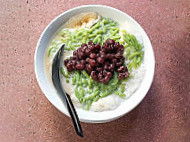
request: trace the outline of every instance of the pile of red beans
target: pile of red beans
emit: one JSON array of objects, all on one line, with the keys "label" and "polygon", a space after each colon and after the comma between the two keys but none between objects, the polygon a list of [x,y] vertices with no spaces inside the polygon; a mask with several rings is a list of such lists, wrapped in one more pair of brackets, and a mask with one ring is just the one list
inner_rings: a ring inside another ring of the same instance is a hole
[{"label": "pile of red beans", "polygon": [[64,60],[64,63],[67,68],[69,72],[77,70],[81,71],[82,70],[86,70],[86,72],[90,75],[93,80],[103,83],[107,83],[112,77],[115,71],[119,72],[118,73],[118,79],[120,80],[129,76],[129,73],[127,68],[124,64],[124,60],[125,60],[123,56],[124,47],[120,43],[110,39],[106,39],[108,40],[102,46],[99,44],[95,44],[91,41],[87,44],[82,43],[81,47],[74,51],[72,56],[68,59]]}]

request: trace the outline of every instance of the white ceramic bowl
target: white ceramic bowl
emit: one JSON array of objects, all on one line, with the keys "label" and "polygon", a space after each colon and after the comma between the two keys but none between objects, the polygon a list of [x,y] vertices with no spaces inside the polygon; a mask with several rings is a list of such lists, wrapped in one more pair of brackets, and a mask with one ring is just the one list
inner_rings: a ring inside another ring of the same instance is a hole
[{"label": "white ceramic bowl", "polygon": [[40,87],[47,98],[55,107],[63,113],[69,116],[68,112],[66,108],[61,101],[50,81],[48,79],[45,70],[44,59],[47,46],[52,37],[63,24],[71,17],[82,12],[96,12],[105,17],[110,18],[120,23],[126,22],[126,29],[135,28],[137,32],[141,35],[143,40],[145,49],[144,56],[144,61],[146,70],[143,81],[138,89],[131,97],[127,99],[119,106],[115,109],[110,111],[96,112],[87,111],[80,109],[76,109],[80,120],[84,122],[97,123],[107,122],[118,118],[124,115],[129,112],[137,106],[143,99],[146,95],[152,83],[154,74],[155,62],[154,55],[150,40],[145,32],[141,26],[131,17],[125,13],[117,9],[111,7],[100,5],[86,5],[78,7],[69,10],[61,14],[54,19],[46,28],[43,32],[38,42],[34,58],[35,62],[35,69],[36,77]]}]

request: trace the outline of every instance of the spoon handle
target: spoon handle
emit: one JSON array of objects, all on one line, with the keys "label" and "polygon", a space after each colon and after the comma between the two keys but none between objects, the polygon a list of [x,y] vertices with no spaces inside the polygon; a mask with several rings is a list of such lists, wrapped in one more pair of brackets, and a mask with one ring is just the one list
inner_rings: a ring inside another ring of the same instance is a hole
[{"label": "spoon handle", "polygon": [[[83,134],[80,122],[78,116],[76,112],[73,104],[71,100],[69,95],[63,90],[60,82],[59,74],[57,71],[58,79],[57,81],[54,81],[54,86],[56,87],[57,91],[60,95],[62,97],[60,97],[62,101],[65,105],[66,102],[67,106],[67,109],[69,113],[71,118],[76,132],[79,136],[83,137]],[[57,73],[53,74],[53,76],[57,75],[55,74]]]},{"label": "spoon handle", "polygon": [[67,106],[68,110],[73,122],[76,133],[80,136],[83,137],[83,133],[82,130],[78,116],[79,115],[77,115],[72,102],[69,95],[66,93],[65,94],[67,99],[66,103],[67,101]]}]

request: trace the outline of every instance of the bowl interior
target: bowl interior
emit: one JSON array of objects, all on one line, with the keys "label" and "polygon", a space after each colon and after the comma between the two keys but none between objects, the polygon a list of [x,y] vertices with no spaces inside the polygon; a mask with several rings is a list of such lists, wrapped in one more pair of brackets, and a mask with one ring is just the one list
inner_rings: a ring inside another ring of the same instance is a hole
[{"label": "bowl interior", "polygon": [[147,93],[150,87],[153,80],[155,62],[153,50],[149,39],[147,35],[140,25],[132,18],[128,15],[114,8],[106,6],[98,5],[84,5],[86,6],[77,7],[63,13],[54,19],[46,28],[42,34],[37,45],[35,56],[35,71],[38,83],[43,92],[50,102],[59,110],[65,114],[69,115],[66,108],[57,94],[55,89],[52,85],[51,81],[47,77],[45,68],[44,64],[44,60],[45,52],[49,42],[60,27],[71,17],[82,12],[96,12],[105,17],[111,18],[119,23],[125,23],[127,29],[133,29],[134,32],[138,32],[141,36],[143,40],[144,46],[144,60],[146,71],[143,79],[140,86],[134,94],[133,94],[116,108],[116,109],[109,111],[98,112],[86,111],[81,109],[77,109],[77,112],[81,121],[94,123],[99,122],[105,122],[113,120],[122,116],[130,111],[138,105],[143,99]]}]

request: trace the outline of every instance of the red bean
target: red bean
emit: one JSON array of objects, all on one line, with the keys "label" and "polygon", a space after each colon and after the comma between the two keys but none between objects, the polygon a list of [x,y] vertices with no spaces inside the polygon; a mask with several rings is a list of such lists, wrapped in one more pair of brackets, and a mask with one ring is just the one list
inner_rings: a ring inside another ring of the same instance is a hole
[{"label": "red bean", "polygon": [[88,56],[90,55],[90,50],[87,48],[85,51],[85,55]]},{"label": "red bean", "polygon": [[107,76],[107,71],[105,70],[103,70],[103,75],[106,76]]},{"label": "red bean", "polygon": [[119,42],[117,42],[114,44],[114,48],[117,49],[118,49],[120,45]]},{"label": "red bean", "polygon": [[98,78],[99,80],[103,79],[103,74],[102,73],[98,73]]},{"label": "red bean", "polygon": [[128,77],[130,75],[129,72],[126,71],[124,74],[125,74],[124,78]]},{"label": "red bean", "polygon": [[69,59],[67,59],[65,60],[64,61],[65,66],[69,61]]},{"label": "red bean", "polygon": [[106,57],[105,51],[104,53],[101,49],[99,53],[100,54],[100,58],[101,56],[104,60]]},{"label": "red bean", "polygon": [[81,52],[83,52],[84,53],[87,48],[86,46],[82,47],[81,48]]},{"label": "red bean", "polygon": [[85,62],[86,61],[88,63],[90,58],[86,58]]},{"label": "red bean", "polygon": [[122,52],[118,52],[117,54],[116,52],[115,58],[120,59],[121,58],[123,53]]},{"label": "red bean", "polygon": [[105,45],[103,45],[101,49],[101,51],[106,52]]},{"label": "red bean", "polygon": [[98,57],[97,59],[96,57],[97,62],[101,64],[105,63],[104,62],[104,59],[102,57]]},{"label": "red bean", "polygon": [[96,66],[96,61],[93,59],[89,59],[88,61],[91,66]]},{"label": "red bean", "polygon": [[107,68],[111,71],[114,71],[115,65],[116,64],[110,64],[109,68]]},{"label": "red bean", "polygon": [[123,63],[125,60],[125,59],[126,58],[122,57],[118,60]]},{"label": "red bean", "polygon": [[117,61],[117,59],[112,59],[112,61],[111,59],[112,63],[116,63]]},{"label": "red bean", "polygon": [[123,74],[121,73],[118,74],[118,78],[119,80],[123,79]]},{"label": "red bean", "polygon": [[95,47],[96,50],[99,50],[101,48],[100,44],[96,44]]},{"label": "red bean", "polygon": [[107,72],[107,76],[110,78],[114,75],[110,72]]},{"label": "red bean", "polygon": [[117,70],[120,74],[121,73],[125,70],[124,66],[119,67]]},{"label": "red bean", "polygon": [[96,49],[94,45],[89,45],[88,47],[91,52],[95,51]]},{"label": "red bean", "polygon": [[80,53],[76,54],[78,55],[78,59],[82,59],[82,57]]},{"label": "red bean", "polygon": [[92,71],[91,74],[92,79],[96,81],[98,81],[98,79],[96,71]]},{"label": "red bean", "polygon": [[120,80],[129,76],[129,73],[127,72],[123,72],[125,73],[119,73],[118,76],[119,81]]},{"label": "red bean", "polygon": [[81,60],[81,62],[80,60],[81,64],[84,64],[85,66],[86,62],[85,60]]},{"label": "red bean", "polygon": [[109,70],[109,64],[110,66],[109,62],[106,62],[104,65],[104,69],[107,70]]},{"label": "red bean", "polygon": [[72,65],[76,65],[77,61],[75,60],[70,60],[70,62]]},{"label": "red bean", "polygon": [[92,45],[93,43],[94,42],[90,41],[89,40],[88,45]]},{"label": "red bean", "polygon": [[115,41],[111,39],[107,39],[106,43],[111,44],[115,44]]},{"label": "red bean", "polygon": [[86,65],[86,70],[91,73],[91,72],[93,69],[93,67],[89,64]]},{"label": "red bean", "polygon": [[91,53],[90,56],[91,59],[94,59],[98,56],[94,53]]},{"label": "red bean", "polygon": [[85,66],[84,65],[84,64],[77,63],[75,67],[77,68],[75,69],[82,70],[83,70]]},{"label": "red bean", "polygon": [[73,69],[73,67],[69,62],[66,66],[68,70],[68,71],[72,71]]},{"label": "red bean", "polygon": [[126,66],[122,66],[117,69],[117,70],[119,73],[128,72],[128,70]]},{"label": "red bean", "polygon": [[105,83],[109,82],[110,78],[107,76],[106,75],[104,79],[104,83]]},{"label": "red bean", "polygon": [[107,53],[109,54],[106,55],[106,59],[113,59],[114,58],[114,54]]},{"label": "red bean", "polygon": [[123,51],[124,50],[124,46],[122,45],[120,45],[120,51]]},{"label": "red bean", "polygon": [[79,53],[80,57],[79,59],[84,59],[85,55],[83,52],[81,52]]},{"label": "red bean", "polygon": [[123,63],[121,62],[117,62],[116,65],[116,67],[120,67]]},{"label": "red bean", "polygon": [[100,72],[101,71],[104,69],[101,67],[97,67],[96,70]]},{"label": "red bean", "polygon": [[84,47],[88,45],[84,43],[83,43],[82,42],[81,47]]},{"label": "red bean", "polygon": [[76,49],[73,53],[73,55],[77,55],[77,51]]},{"label": "red bean", "polygon": [[[77,59],[75,55],[73,55],[72,59],[75,60]],[[71,60],[71,57],[70,58]]]},{"label": "red bean", "polygon": [[70,60],[73,60],[75,58],[71,57],[70,56]]}]

